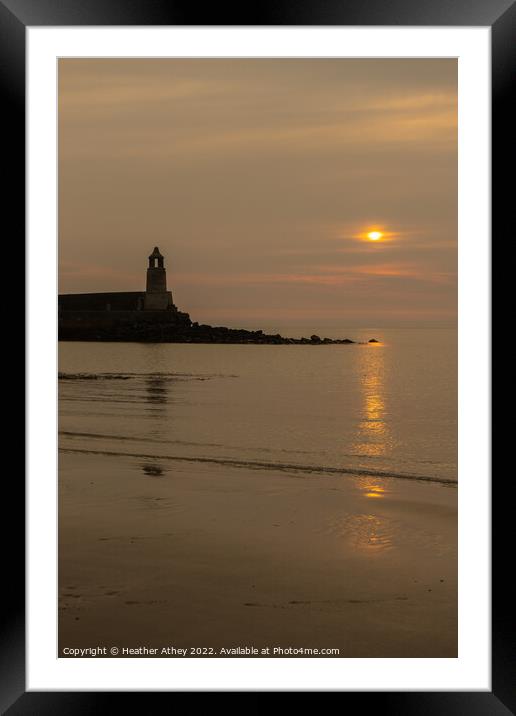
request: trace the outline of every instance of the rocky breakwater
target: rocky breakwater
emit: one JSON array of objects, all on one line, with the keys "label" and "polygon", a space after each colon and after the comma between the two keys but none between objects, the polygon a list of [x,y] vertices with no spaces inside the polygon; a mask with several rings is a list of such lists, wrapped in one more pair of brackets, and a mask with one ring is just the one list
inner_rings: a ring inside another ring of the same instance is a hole
[{"label": "rocky breakwater", "polygon": [[290,344],[303,345],[346,344],[351,344],[356,342],[348,338],[338,339],[322,338],[315,334],[308,337],[295,338],[285,337],[280,334],[269,334],[265,333],[261,330],[252,331],[244,329],[236,329],[219,326],[215,327],[203,324],[193,323],[189,331],[185,333],[184,338],[185,342],[216,343],[259,344],[271,344],[286,345]]},{"label": "rocky breakwater", "polygon": [[[137,320],[104,325],[95,321],[91,322],[77,321],[71,322],[61,321],[59,328],[59,339],[67,341],[94,341],[139,342],[235,344],[317,345],[352,344],[357,342],[348,338],[334,339],[313,335],[309,337],[293,338],[285,337],[279,334],[268,334],[260,330],[239,329],[201,324],[187,320],[163,323]],[[371,342],[378,342],[371,338]]]}]

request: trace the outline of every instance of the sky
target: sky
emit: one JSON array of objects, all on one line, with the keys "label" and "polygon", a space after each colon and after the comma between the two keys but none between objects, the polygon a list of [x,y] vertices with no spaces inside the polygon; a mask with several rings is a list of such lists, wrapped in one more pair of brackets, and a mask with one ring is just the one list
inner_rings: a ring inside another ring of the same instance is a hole
[{"label": "sky", "polygon": [[[199,322],[239,327],[280,326],[394,326],[455,325],[457,309],[457,64],[455,59],[63,59],[59,61],[59,293],[144,290],[147,258],[156,244],[165,257],[168,284],[177,307]],[[372,231],[382,235],[374,241],[367,237]]]}]

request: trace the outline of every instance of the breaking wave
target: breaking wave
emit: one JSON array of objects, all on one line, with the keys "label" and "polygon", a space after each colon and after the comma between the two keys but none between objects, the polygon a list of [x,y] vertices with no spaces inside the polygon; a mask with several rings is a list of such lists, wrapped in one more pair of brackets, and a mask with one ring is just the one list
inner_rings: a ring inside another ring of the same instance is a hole
[{"label": "breaking wave", "polygon": [[201,374],[176,372],[172,373],[163,372],[143,373],[69,373],[59,372],[58,375],[59,380],[134,380],[152,378],[163,380],[208,380],[216,378],[237,378],[237,375],[229,374]]},{"label": "breaking wave", "polygon": [[195,463],[216,464],[232,467],[262,470],[316,474],[349,475],[382,478],[391,478],[432,483],[436,483],[450,487],[456,487],[457,483],[451,480],[433,476],[403,473],[381,470],[376,470],[351,467],[335,467],[320,465],[305,465],[293,463],[267,462],[263,461],[209,457],[155,454],[83,449],[79,448],[68,448],[60,447],[60,452],[99,455],[117,457],[125,457],[141,459],[179,461]]}]

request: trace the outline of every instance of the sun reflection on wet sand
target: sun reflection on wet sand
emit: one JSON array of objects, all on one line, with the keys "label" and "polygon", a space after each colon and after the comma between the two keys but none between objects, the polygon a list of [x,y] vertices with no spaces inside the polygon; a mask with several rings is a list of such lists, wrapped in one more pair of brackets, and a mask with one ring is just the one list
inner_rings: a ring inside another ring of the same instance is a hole
[{"label": "sun reflection on wet sand", "polygon": [[368,477],[360,477],[356,478],[356,485],[363,497],[380,499],[384,498],[388,495],[390,491],[387,487],[385,478],[375,478],[367,476]]},{"label": "sun reflection on wet sand", "polygon": [[351,514],[342,520],[335,526],[333,531],[342,533],[355,550],[372,554],[383,552],[392,549],[394,546],[393,542],[395,531],[395,525],[387,518],[373,514],[364,513],[360,514]]},{"label": "sun reflection on wet sand", "polygon": [[[395,548],[395,538],[398,525],[396,521],[382,514],[372,504],[364,502],[361,506],[364,511],[347,515],[334,523],[333,531],[340,533],[350,543],[354,550],[372,555],[384,552]],[[384,500],[390,495],[392,488],[389,481],[382,477],[358,476],[354,478],[355,488],[365,500]]]},{"label": "sun reflection on wet sand", "polygon": [[385,498],[385,493],[384,495],[385,490],[382,488],[372,487],[369,491],[365,493],[365,497],[372,498]]}]

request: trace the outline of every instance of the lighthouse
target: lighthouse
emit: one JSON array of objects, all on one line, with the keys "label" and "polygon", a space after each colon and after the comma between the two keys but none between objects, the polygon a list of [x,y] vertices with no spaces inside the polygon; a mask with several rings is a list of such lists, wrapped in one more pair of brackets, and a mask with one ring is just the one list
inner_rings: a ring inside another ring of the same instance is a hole
[{"label": "lighthouse", "polygon": [[158,247],[154,247],[153,251],[148,258],[149,264],[147,269],[146,288],[144,303],[144,310],[165,310],[173,307],[172,293],[167,291],[166,270],[164,267],[164,257],[160,252]]}]

